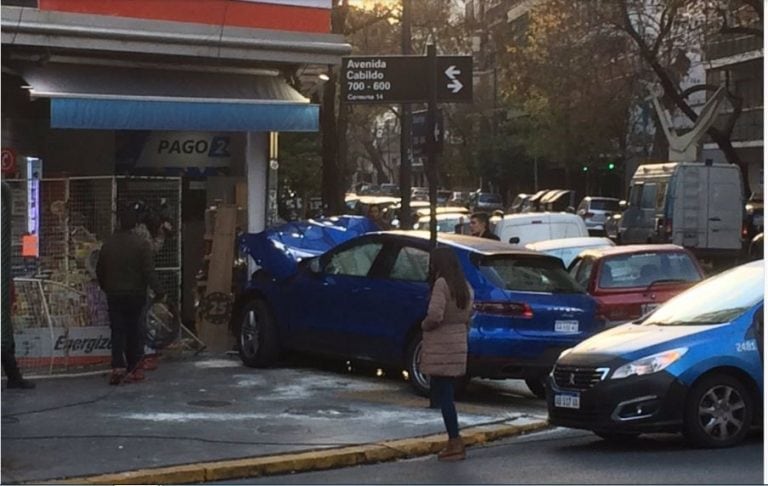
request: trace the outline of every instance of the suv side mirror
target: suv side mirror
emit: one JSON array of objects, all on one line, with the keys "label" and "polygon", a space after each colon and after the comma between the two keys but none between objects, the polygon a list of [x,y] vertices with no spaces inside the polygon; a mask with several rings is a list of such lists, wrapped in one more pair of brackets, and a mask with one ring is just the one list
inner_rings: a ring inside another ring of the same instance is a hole
[{"label": "suv side mirror", "polygon": [[621,200],[619,203],[619,208],[622,210],[624,210],[630,206],[626,200]]}]

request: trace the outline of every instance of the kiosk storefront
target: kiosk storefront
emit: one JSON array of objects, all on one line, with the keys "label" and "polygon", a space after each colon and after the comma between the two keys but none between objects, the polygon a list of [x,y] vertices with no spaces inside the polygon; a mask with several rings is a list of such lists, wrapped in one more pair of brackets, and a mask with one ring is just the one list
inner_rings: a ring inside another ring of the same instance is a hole
[{"label": "kiosk storefront", "polygon": [[[109,0],[25,0],[2,3],[2,148],[21,162],[2,176],[15,186],[14,195],[14,271],[24,292],[40,293],[39,302],[28,301],[30,319],[18,319],[16,333],[27,332],[27,342],[17,334],[17,353],[22,363],[25,354],[49,361],[53,355],[71,364],[77,355],[109,354],[102,350],[103,316],[93,304],[100,298],[88,280],[89,250],[114,229],[116,207],[136,199],[163,209],[177,231],[158,255],[157,266],[165,271],[169,294],[177,296],[187,319],[194,310],[190,285],[202,256],[205,208],[219,201],[241,205],[245,209],[241,229],[256,233],[266,224],[270,144],[279,132],[318,130],[318,108],[299,91],[321,81],[316,74],[351,50],[342,37],[329,34],[331,0]],[[39,172],[33,179],[26,171],[26,160],[39,160]],[[30,218],[38,218],[37,230],[33,235],[27,228]]]}]

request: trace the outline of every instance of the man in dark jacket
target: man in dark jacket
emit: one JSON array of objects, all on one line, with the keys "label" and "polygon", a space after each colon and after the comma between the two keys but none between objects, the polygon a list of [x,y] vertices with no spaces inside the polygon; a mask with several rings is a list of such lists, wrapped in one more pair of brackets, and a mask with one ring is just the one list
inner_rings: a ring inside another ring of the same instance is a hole
[{"label": "man in dark jacket", "polygon": [[147,241],[133,231],[138,223],[135,213],[131,211],[123,211],[119,217],[120,228],[102,245],[97,266],[97,275],[100,286],[107,296],[112,342],[112,373],[110,384],[119,384],[124,381],[138,381],[144,378],[140,365],[143,354],[142,326],[140,321],[143,309],[146,303],[148,286],[154,291],[156,299],[162,299],[163,293],[154,266],[153,252]]},{"label": "man in dark jacket", "polygon": [[472,236],[490,239],[499,241],[501,239],[489,229],[489,217],[487,213],[480,212],[472,214],[470,218],[470,231]]}]

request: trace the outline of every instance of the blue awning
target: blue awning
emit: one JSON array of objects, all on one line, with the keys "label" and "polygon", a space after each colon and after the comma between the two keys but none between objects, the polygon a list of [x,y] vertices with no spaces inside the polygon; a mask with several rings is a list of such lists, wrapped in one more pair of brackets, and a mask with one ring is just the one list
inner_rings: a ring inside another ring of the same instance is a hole
[{"label": "blue awning", "polygon": [[73,129],[144,130],[238,131],[264,131],[297,132],[317,131],[319,127],[319,108],[286,83],[282,77],[262,71],[257,74],[145,68],[136,68],[49,63],[44,65],[27,65],[21,70],[33,97],[46,97],[51,99],[51,127]]}]

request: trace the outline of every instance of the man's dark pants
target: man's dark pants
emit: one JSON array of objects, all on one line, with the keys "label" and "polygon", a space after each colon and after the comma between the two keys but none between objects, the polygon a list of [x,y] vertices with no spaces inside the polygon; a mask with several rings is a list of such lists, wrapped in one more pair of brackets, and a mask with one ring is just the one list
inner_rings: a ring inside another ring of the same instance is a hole
[{"label": "man's dark pants", "polygon": [[146,295],[109,295],[108,300],[108,310],[110,322],[112,340],[112,368],[127,368],[129,372],[136,369],[143,356],[144,347],[141,322],[142,311],[146,301]]}]

